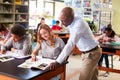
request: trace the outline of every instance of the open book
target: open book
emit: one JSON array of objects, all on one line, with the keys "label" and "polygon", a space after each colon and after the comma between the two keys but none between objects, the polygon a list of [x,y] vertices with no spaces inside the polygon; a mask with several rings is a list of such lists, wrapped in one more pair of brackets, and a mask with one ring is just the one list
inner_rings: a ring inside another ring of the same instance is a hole
[{"label": "open book", "polygon": [[20,59],[26,59],[31,57],[31,55],[25,55],[27,56],[18,55],[17,53],[13,53],[10,51],[8,51],[4,54],[0,53],[0,61],[4,62],[7,61],[15,59],[13,58]]},{"label": "open book", "polygon": [[4,55],[0,54],[0,61],[3,62],[11,60],[15,59],[14,58],[14,57],[10,55]]},{"label": "open book", "polygon": [[44,70],[48,68],[51,62],[54,62],[55,60],[45,58],[39,57],[37,57],[38,60],[33,62],[32,60],[31,62],[31,59],[26,60],[25,62],[19,65],[18,66],[18,67],[25,68],[37,69]]}]

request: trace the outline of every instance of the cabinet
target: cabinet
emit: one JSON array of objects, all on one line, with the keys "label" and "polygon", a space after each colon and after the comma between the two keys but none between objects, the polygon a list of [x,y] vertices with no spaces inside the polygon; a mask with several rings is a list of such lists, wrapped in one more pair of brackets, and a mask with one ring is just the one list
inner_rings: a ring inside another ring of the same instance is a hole
[{"label": "cabinet", "polygon": [[0,23],[7,24],[12,24],[12,25],[16,24],[20,24],[24,26],[26,28],[28,28],[28,24],[29,20],[28,22],[29,18],[29,0],[0,0]]}]

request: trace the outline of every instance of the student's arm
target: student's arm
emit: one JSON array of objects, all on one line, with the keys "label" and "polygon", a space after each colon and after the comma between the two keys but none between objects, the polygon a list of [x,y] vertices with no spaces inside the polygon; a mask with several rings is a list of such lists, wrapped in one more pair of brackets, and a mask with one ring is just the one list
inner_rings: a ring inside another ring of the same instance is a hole
[{"label": "student's arm", "polygon": [[31,55],[31,60],[33,61],[37,61],[36,55],[37,53],[36,49],[34,49]]},{"label": "student's arm", "polygon": [[32,58],[32,61],[36,61],[37,60],[36,56],[38,52],[40,49],[40,44],[38,42],[37,44],[33,51],[31,55],[32,56],[31,60]]},{"label": "student's arm", "polygon": [[7,50],[11,50],[9,49],[13,46],[12,45],[13,38],[11,37],[6,43],[1,46],[1,53],[5,53],[6,51]]},{"label": "student's arm", "polygon": [[6,37],[3,42],[4,45],[8,40],[8,38],[9,40],[11,36],[11,32],[9,31]]},{"label": "student's arm", "polygon": [[[22,43],[18,43],[21,44],[23,44],[22,49],[17,49],[13,52],[16,53],[21,56],[24,56],[29,54],[30,53],[31,53],[32,48],[31,37],[27,36],[29,37],[24,38]],[[14,48],[14,47],[13,46],[13,48]]]},{"label": "student's arm", "polygon": [[101,44],[104,40],[103,41],[104,35],[104,34],[99,36],[96,38]]}]

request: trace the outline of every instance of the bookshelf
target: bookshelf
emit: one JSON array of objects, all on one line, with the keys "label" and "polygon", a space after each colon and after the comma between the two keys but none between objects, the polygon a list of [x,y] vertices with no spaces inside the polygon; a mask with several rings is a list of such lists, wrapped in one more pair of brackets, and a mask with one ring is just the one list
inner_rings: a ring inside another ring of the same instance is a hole
[{"label": "bookshelf", "polygon": [[0,0],[0,23],[5,24],[9,24],[7,25],[11,24],[9,25],[20,24],[22,25],[26,28],[28,28],[29,18],[29,0]]}]

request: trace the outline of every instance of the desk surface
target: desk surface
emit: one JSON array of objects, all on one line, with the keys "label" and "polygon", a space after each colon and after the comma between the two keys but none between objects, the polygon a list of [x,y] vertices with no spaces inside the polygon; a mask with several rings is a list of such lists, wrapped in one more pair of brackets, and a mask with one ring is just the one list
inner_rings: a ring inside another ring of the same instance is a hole
[{"label": "desk surface", "polygon": [[114,45],[104,44],[100,44],[100,47],[103,48],[109,49],[120,50],[120,45]]},{"label": "desk surface", "polygon": [[[39,70],[27,69],[16,67],[19,65],[25,61],[26,60],[18,60],[17,59],[13,60],[4,62],[0,62],[0,74],[14,78],[22,80],[25,79],[26,80],[34,78],[38,76],[42,75],[47,72],[51,70],[48,69],[43,71],[41,70]],[[60,66],[64,65],[68,62],[66,62],[60,65]]]},{"label": "desk surface", "polygon": [[[100,46],[102,49],[102,53],[105,54],[109,54],[116,55],[120,56],[120,45],[114,45],[104,44],[100,44]],[[112,62],[111,65],[112,63],[112,68],[100,67],[98,68],[101,70],[102,70],[110,72],[120,73],[120,70],[118,69],[113,68],[113,58],[111,62]],[[104,50],[107,49],[107,51]],[[113,52],[111,52],[112,50]],[[113,51],[113,50],[114,50],[115,51]]]},{"label": "desk surface", "polygon": [[69,31],[53,31],[54,34],[69,34]]}]

